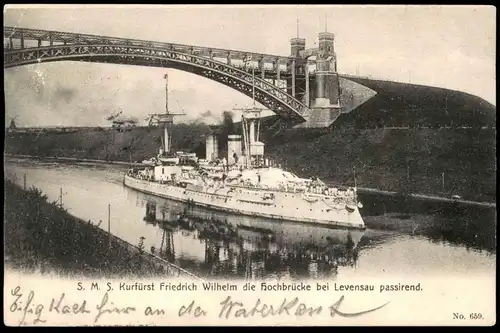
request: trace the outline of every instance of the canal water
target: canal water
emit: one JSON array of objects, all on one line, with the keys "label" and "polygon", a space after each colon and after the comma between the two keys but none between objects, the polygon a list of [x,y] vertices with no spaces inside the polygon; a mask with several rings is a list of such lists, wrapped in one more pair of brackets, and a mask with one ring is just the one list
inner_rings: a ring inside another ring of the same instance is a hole
[{"label": "canal water", "polygon": [[[71,214],[84,220],[89,220],[132,244],[137,244],[143,239],[145,249],[169,260],[189,271],[205,278],[239,278],[250,279],[273,278],[328,278],[356,276],[381,277],[456,274],[463,276],[474,274],[496,274],[496,212],[477,213],[457,212],[406,212],[402,214],[395,212],[363,216],[368,227],[365,231],[353,231],[305,226],[301,224],[275,222],[200,210],[193,207],[137,192],[122,185],[124,168],[104,165],[51,163],[20,160],[10,160],[5,163],[5,174],[22,186],[26,175],[26,184],[41,189],[51,201],[59,201],[62,190],[62,204]],[[110,208],[110,223],[108,226],[108,208]]]}]

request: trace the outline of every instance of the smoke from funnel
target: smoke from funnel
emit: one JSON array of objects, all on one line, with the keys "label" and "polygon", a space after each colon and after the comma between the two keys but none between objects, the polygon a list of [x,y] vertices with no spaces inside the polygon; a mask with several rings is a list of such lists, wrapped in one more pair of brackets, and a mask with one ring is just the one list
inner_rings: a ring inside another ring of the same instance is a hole
[{"label": "smoke from funnel", "polygon": [[223,114],[223,125],[222,123],[223,128],[227,133],[228,134],[234,134],[235,128],[234,122],[233,119],[234,115],[232,112],[228,111],[224,111]]},{"label": "smoke from funnel", "polygon": [[234,115],[232,112],[228,111],[224,111],[222,115],[222,122],[218,136],[219,148],[223,150],[227,149],[227,139],[228,135],[235,134],[235,125],[233,119]]}]

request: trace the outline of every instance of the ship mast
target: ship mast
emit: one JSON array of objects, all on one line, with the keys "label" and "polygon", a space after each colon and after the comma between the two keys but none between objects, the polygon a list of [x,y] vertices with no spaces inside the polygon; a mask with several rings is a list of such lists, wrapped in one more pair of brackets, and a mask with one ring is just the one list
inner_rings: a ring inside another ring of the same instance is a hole
[{"label": "ship mast", "polygon": [[[245,152],[246,157],[245,161],[246,167],[250,169],[252,166],[253,147],[255,146],[255,143],[259,141],[260,123],[259,118],[260,114],[263,109],[256,107],[255,92],[255,68],[252,64],[252,108],[234,109],[243,111],[241,118],[243,137],[243,148]],[[245,60],[245,66],[246,66],[248,60]],[[257,127],[257,134],[256,131],[256,125]]]},{"label": "ship mast", "polygon": [[160,149],[160,155],[169,153],[171,148],[171,138],[169,134],[169,125],[173,124],[173,120],[175,116],[184,115],[186,114],[182,113],[172,113],[169,111],[168,96],[169,98],[168,85],[168,74],[166,73],[164,74],[165,84],[165,113],[155,114],[151,114],[151,119],[155,119],[158,124],[163,124],[163,129],[162,146]]},{"label": "ship mast", "polygon": [[[169,152],[170,148],[170,143],[171,143],[168,131],[167,122],[164,122],[164,151],[166,155]],[[166,73],[164,74],[165,84],[165,114],[169,114],[168,103],[168,74]],[[173,119],[172,117],[172,121],[173,123]]]},{"label": "ship mast", "polygon": [[252,94],[253,104],[253,108],[255,108],[255,69],[253,65],[252,68]]}]

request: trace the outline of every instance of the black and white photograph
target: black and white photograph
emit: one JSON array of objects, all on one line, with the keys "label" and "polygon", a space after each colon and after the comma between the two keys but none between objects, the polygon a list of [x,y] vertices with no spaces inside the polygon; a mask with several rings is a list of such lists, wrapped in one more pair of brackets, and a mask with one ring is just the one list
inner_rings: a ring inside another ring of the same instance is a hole
[{"label": "black and white photograph", "polygon": [[[238,325],[494,325],[496,292],[496,9],[489,6],[411,5],[8,5],[4,7],[4,316],[8,325],[195,325],[190,320],[219,325],[221,320],[239,320]],[[180,309],[156,310],[156,319],[147,301],[158,302],[171,294],[177,302],[195,300]],[[64,296],[72,316],[64,316],[52,309]],[[115,309],[103,310],[108,299],[115,296]],[[266,316],[266,307],[283,307]],[[175,313],[176,323],[161,311]],[[249,301],[236,301],[238,294]]]}]

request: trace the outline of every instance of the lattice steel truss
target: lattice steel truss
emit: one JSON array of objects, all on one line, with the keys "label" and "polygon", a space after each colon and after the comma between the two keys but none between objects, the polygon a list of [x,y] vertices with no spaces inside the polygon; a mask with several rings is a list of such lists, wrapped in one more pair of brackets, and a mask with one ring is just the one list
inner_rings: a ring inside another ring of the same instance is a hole
[{"label": "lattice steel truss", "polygon": [[[274,112],[291,124],[297,124],[305,121],[303,115],[307,113],[308,107],[282,89],[250,73],[211,58],[175,50],[171,47],[167,49],[163,47],[162,43],[153,43],[149,46],[141,45],[134,45],[134,41],[121,39],[97,38],[97,36],[49,32],[36,30],[7,32],[4,29],[4,38],[14,38],[21,39],[21,48],[7,48],[4,54],[4,68],[45,62],[60,61],[80,61],[122,63],[137,65],[145,65],[161,67],[173,67],[209,78],[239,91],[248,96],[252,96],[252,88],[255,84],[255,100]],[[39,47],[24,47],[26,39],[37,40]],[[52,45],[42,47],[40,41],[49,39]],[[54,40],[66,43],[63,45],[53,45]]]},{"label": "lattice steel truss", "polygon": [[214,57],[225,57],[229,55],[232,59],[237,59],[262,60],[266,62],[278,61],[283,64],[287,62],[289,57],[242,51],[190,45],[161,42],[124,38],[66,32],[24,28],[4,27],[4,38],[16,39],[21,41],[26,40],[38,41],[39,43],[46,42],[50,43],[50,47],[54,43],[100,45],[127,45],[151,47],[183,52],[201,56]]}]

